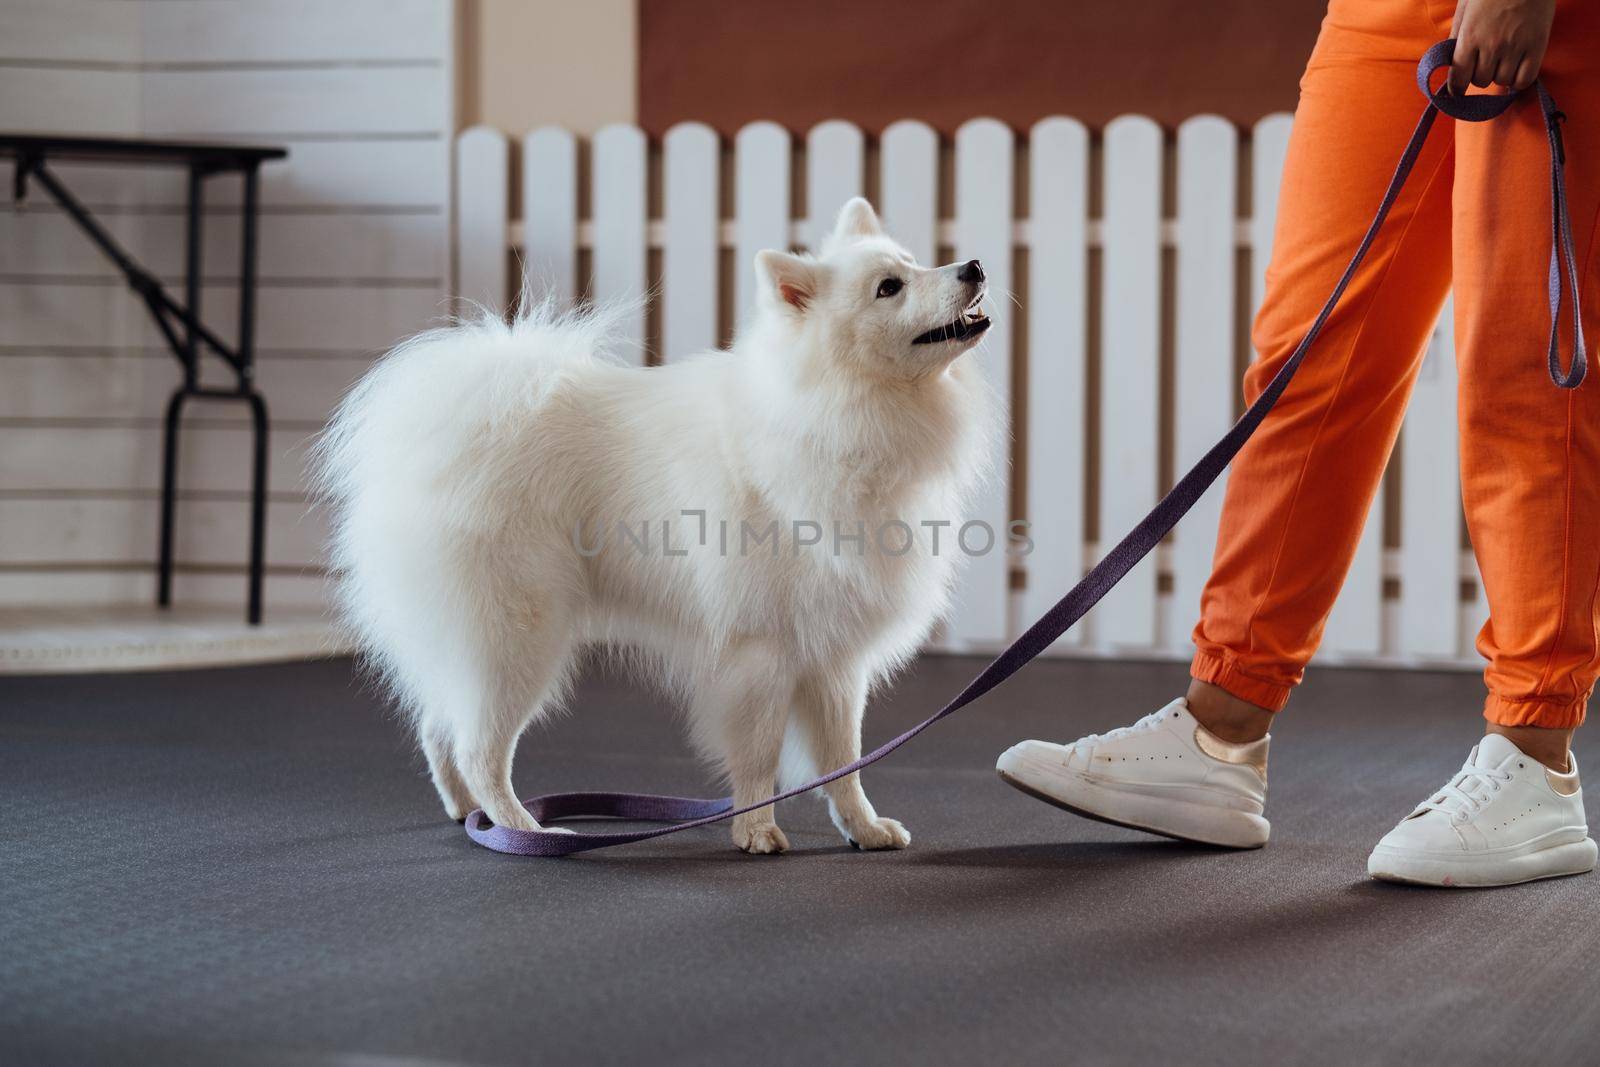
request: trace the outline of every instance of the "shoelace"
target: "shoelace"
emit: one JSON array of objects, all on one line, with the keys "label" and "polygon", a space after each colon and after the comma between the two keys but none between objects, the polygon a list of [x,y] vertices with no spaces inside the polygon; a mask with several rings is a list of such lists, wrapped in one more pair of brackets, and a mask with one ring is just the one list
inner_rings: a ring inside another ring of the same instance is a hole
[{"label": "shoelace", "polygon": [[[1487,803],[1501,788],[1500,782],[1511,780],[1512,774],[1496,769],[1480,768],[1467,763],[1453,779],[1418,806],[1417,813],[1432,810],[1442,811],[1457,821],[1462,821]],[[1487,786],[1487,793],[1481,790]]]},{"label": "shoelace", "polygon": [[1071,743],[1067,747],[1083,744],[1092,744],[1122,738],[1138,732],[1147,732],[1154,729],[1162,720],[1165,715],[1164,711],[1157,711],[1149,714],[1132,724],[1105,732],[1088,734]]}]

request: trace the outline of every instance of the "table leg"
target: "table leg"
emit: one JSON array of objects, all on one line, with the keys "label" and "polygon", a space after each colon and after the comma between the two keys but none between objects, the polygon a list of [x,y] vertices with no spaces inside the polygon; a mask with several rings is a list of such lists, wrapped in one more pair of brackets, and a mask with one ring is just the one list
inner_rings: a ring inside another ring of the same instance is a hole
[{"label": "table leg", "polygon": [[258,169],[253,166],[244,172],[244,198],[242,210],[242,258],[240,276],[240,313],[238,339],[239,374],[241,390],[247,393],[251,407],[254,451],[251,508],[251,532],[247,620],[253,626],[261,622],[266,527],[265,514],[269,436],[269,420],[264,398],[255,390],[253,357],[258,214],[259,206]]},{"label": "table leg", "polygon": [[189,394],[181,387],[171,395],[166,409],[163,451],[163,462],[157,600],[159,607],[169,607],[171,602],[174,550],[173,552],[179,426],[183,404]]}]

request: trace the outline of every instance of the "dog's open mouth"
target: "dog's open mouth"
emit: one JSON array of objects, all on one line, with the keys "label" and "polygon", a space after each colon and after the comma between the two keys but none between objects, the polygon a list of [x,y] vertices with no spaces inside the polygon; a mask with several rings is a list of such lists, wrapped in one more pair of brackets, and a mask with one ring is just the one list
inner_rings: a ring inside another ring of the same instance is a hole
[{"label": "dog's open mouth", "polygon": [[960,340],[979,335],[991,325],[990,320],[979,309],[981,296],[964,310],[961,317],[952,322],[928,331],[914,338],[912,344],[933,344]]}]

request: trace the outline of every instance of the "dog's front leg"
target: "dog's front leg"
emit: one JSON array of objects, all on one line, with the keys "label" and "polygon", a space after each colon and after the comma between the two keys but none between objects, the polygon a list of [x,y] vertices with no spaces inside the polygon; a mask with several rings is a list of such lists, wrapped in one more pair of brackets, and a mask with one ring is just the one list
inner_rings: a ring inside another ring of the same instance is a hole
[{"label": "dog's front leg", "polygon": [[[696,720],[715,729],[732,787],[735,807],[744,807],[771,795],[775,790],[779,760],[794,691],[794,675],[783,668],[781,655],[763,647],[744,647],[725,656],[714,677],[697,695]],[[772,805],[734,817],[731,830],[734,844],[744,852],[759,854],[782,853],[790,847],[786,837],[776,823]]]},{"label": "dog's front leg", "polygon": [[[820,772],[828,772],[860,757],[860,734],[868,687],[866,670],[856,663],[829,672],[809,675],[801,680],[797,690],[797,711]],[[910,842],[910,834],[899,821],[877,815],[855,772],[825,786],[832,821],[848,841],[859,848],[872,850],[905,848]]]}]

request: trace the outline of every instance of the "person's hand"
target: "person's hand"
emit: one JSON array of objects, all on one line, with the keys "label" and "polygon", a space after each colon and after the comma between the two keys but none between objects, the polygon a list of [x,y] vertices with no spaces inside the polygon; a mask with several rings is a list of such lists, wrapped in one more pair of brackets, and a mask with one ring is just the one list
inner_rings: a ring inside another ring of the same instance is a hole
[{"label": "person's hand", "polygon": [[1452,94],[1463,95],[1469,84],[1481,87],[1497,84],[1516,90],[1527,88],[1537,77],[1547,46],[1555,9],[1555,0],[1459,0],[1451,33],[1457,41],[1447,83]]}]

